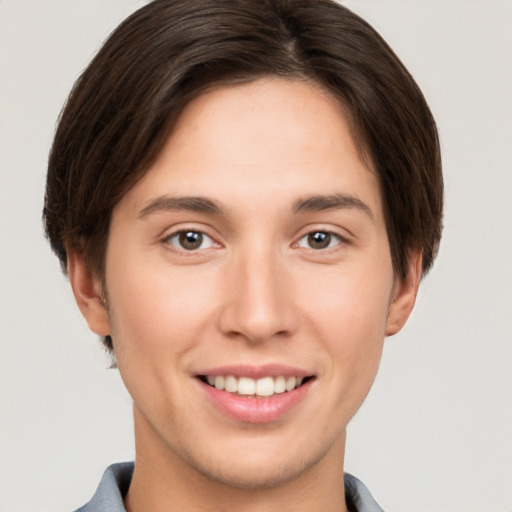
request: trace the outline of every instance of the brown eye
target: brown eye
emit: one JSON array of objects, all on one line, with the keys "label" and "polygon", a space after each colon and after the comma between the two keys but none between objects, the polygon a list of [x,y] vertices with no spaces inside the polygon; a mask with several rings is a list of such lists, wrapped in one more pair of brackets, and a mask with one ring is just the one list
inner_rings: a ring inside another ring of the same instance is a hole
[{"label": "brown eye", "polygon": [[317,233],[312,233],[308,235],[308,244],[311,248],[316,249],[324,249],[330,246],[331,238],[331,234],[324,232],[315,232]]},{"label": "brown eye", "polygon": [[340,243],[340,237],[333,233],[325,231],[315,231],[317,232],[312,232],[304,236],[298,241],[297,245],[300,247],[312,249],[317,250],[321,250],[329,248],[334,246]]},{"label": "brown eye", "polygon": [[201,233],[189,231],[190,232],[181,232],[179,235],[179,242],[181,246],[185,249],[190,250],[195,250],[201,247],[203,237]]},{"label": "brown eye", "polygon": [[193,251],[212,247],[213,243],[212,239],[207,235],[199,231],[189,230],[184,230],[176,233],[167,238],[167,242],[178,249],[189,251]]}]

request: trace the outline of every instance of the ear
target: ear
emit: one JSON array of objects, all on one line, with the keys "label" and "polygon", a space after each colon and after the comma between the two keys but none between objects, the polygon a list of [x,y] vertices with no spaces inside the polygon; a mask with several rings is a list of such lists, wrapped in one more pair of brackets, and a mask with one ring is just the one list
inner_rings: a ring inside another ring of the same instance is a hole
[{"label": "ear", "polygon": [[110,323],[102,286],[99,279],[96,277],[85,262],[82,255],[74,251],[68,251],[68,275],[76,302],[90,329],[95,333],[102,336],[110,335]]},{"label": "ear", "polygon": [[421,277],[422,273],[422,259],[420,251],[413,251],[410,256],[408,272],[404,279],[401,280],[397,279],[394,287],[392,301],[390,304],[386,328],[386,335],[391,336],[397,333],[403,328],[413,309],[415,303]]}]

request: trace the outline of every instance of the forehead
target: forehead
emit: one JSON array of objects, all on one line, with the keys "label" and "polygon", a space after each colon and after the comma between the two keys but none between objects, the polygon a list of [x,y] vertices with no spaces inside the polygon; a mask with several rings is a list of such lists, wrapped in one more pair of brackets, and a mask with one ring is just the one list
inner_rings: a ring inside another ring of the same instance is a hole
[{"label": "forehead", "polygon": [[354,136],[353,124],[347,108],[332,94],[313,80],[286,79],[270,76],[243,84],[216,87],[204,93],[186,105],[173,127],[168,146],[173,145],[173,152],[178,144],[186,143],[191,135],[210,141],[212,146],[227,149],[234,153],[237,142],[245,136],[251,139],[253,146],[268,144],[267,152],[279,145],[279,150],[284,151],[287,141],[294,154],[301,155],[296,146],[300,141],[302,146],[332,148],[341,144],[350,150],[357,149],[359,145]]},{"label": "forehead", "polygon": [[134,208],[141,208],[143,203],[157,194],[199,195],[214,196],[221,201],[228,198],[232,202],[260,201],[296,202],[299,195],[345,193],[357,196],[362,194],[379,209],[378,185],[375,177],[361,157],[346,111],[337,99],[314,83],[296,80],[265,78],[247,84],[218,87],[203,94],[189,103],[178,118],[159,156],[143,178],[127,195]]}]

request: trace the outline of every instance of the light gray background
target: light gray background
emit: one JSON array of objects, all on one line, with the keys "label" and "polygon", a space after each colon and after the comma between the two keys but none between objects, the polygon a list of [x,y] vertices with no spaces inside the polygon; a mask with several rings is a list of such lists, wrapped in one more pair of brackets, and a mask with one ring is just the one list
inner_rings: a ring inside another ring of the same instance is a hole
[{"label": "light gray background", "polygon": [[[375,388],[349,428],[346,469],[362,478],[385,509],[397,512],[512,511],[512,96],[512,2],[505,0],[354,0],[344,2],[372,23],[390,43],[420,83],[438,121],[443,146],[447,204],[444,239],[437,264],[423,285],[415,312],[403,333],[388,340]],[[118,22],[143,2],[134,0],[0,0],[0,475],[0,512],[55,512],[71,510],[89,500],[107,464],[133,457],[130,401],[115,370],[107,370],[107,359],[77,311],[67,282],[43,238],[40,220],[46,161],[57,115],[75,78]]]}]

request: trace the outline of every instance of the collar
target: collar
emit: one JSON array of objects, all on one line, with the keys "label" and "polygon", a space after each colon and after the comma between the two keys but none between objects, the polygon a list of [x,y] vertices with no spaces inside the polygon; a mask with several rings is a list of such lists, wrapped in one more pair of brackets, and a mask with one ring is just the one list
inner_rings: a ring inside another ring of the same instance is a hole
[{"label": "collar", "polygon": [[[123,502],[123,498],[127,493],[133,473],[134,467],[134,462],[126,462],[109,466],[105,472],[96,492],[90,502],[77,510],[76,512],[126,512]],[[351,512],[384,512],[381,507],[377,504],[364,484],[355,477],[345,472],[344,478],[345,490],[347,505]]]}]

